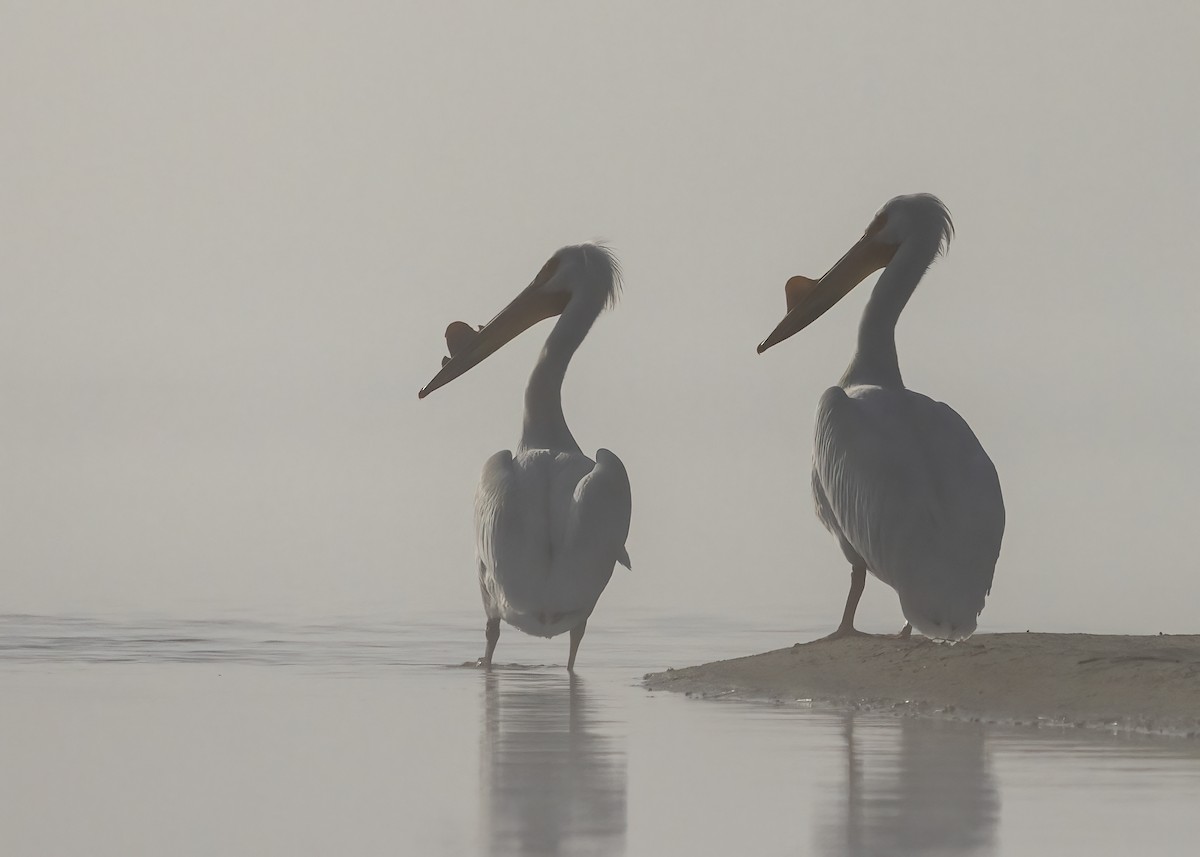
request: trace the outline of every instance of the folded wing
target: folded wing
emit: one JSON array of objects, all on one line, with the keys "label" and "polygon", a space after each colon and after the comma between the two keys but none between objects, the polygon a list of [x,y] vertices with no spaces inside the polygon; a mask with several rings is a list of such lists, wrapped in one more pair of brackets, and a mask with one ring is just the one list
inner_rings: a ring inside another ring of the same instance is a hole
[{"label": "folded wing", "polygon": [[513,455],[506,451],[494,455],[484,467],[475,502],[476,542],[481,589],[488,616],[500,617],[526,632],[549,637],[571,628],[591,612],[608,582],[616,562],[630,563],[624,546],[630,524],[631,502],[628,477],[619,459],[608,450],[599,450],[595,462],[580,453],[555,453],[545,450],[530,450]]},{"label": "folded wing", "polygon": [[954,639],[970,635],[990,589],[1004,529],[1004,507],[996,470],[968,425],[951,408],[912,391],[872,387],[834,388],[825,392],[818,409],[814,457],[814,487],[821,489],[840,534],[866,561],[871,572],[897,589],[906,618],[925,634]]}]

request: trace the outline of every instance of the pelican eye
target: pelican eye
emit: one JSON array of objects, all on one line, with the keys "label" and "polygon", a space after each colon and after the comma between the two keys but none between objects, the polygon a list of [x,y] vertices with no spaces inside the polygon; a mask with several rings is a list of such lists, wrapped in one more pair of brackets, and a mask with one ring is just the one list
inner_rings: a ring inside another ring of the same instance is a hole
[{"label": "pelican eye", "polygon": [[886,226],[888,218],[884,212],[879,212],[864,232],[864,237],[872,237],[879,233]]}]

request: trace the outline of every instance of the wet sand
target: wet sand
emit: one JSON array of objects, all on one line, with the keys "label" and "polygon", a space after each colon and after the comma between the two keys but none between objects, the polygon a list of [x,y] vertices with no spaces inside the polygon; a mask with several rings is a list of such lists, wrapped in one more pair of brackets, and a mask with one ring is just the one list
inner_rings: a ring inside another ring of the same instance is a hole
[{"label": "wet sand", "polygon": [[669,690],[697,695],[785,701],[811,700],[907,714],[923,714],[969,720],[1102,727],[1146,733],[1200,737],[1200,635],[1127,636],[1029,633],[980,634],[958,645],[937,644],[920,637],[907,641],[883,635],[811,642],[757,655],[645,675],[645,685],[652,690]]}]

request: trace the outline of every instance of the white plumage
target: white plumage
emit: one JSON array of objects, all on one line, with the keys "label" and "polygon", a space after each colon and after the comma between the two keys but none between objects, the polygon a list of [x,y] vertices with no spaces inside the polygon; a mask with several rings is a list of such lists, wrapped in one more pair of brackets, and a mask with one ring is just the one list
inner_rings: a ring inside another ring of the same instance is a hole
[{"label": "white plumage", "polygon": [[498,452],[486,463],[476,496],[475,515],[480,584],[486,615],[498,618],[533,636],[553,637],[586,621],[606,586],[618,561],[630,564],[623,548],[630,521],[631,498],[628,477],[619,458],[607,450],[598,450],[596,462],[581,453],[526,448],[515,455],[508,451]]},{"label": "white plumage", "polygon": [[949,407],[910,390],[861,385],[827,390],[818,407],[813,462],[813,488],[819,519],[840,541],[851,565],[864,564],[877,578],[896,589],[905,618],[922,633],[937,639],[962,639],[972,634],[991,585],[1004,527],[1004,509],[995,468],[966,423]]},{"label": "white plumage", "polygon": [[882,209],[859,242],[819,282],[797,277],[788,282],[789,314],[759,348],[760,352],[806,327],[873,271],[886,267],[873,292],[860,325],[857,351],[839,385],[826,390],[817,408],[812,481],[818,517],[839,542],[852,568],[852,586],[841,625],[832,637],[854,634],[853,618],[867,570],[896,590],[906,619],[921,632],[936,639],[959,640],[971,635],[990,589],[1004,531],[1005,513],[997,471],[967,423],[951,407],[903,387],[893,338],[896,321],[926,269],[947,244],[953,230],[946,208],[933,196],[917,195],[893,199]]},{"label": "white plumage", "polygon": [[548,638],[571,631],[568,666],[571,670],[588,620],[617,563],[631,565],[625,547],[631,516],[631,494],[627,474],[619,457],[605,449],[598,450],[595,461],[584,454],[567,427],[561,405],[561,387],[570,359],[603,309],[613,304],[620,282],[620,270],[612,254],[601,245],[587,244],[562,248],[546,264],[530,286],[488,324],[477,331],[458,321],[446,330],[451,356],[422,393],[422,397],[466,371],[538,320],[560,314],[534,369],[526,389],[524,427],[516,452],[502,450],[486,461],[475,499],[476,547],[480,588],[487,620],[487,648],[481,664],[490,666],[502,619],[525,633]]}]

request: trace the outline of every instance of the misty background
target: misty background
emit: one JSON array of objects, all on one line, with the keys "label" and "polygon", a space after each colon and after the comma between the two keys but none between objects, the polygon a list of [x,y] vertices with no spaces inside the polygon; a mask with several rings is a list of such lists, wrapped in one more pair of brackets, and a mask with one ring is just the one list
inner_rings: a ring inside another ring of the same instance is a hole
[{"label": "misty background", "polygon": [[[894,194],[932,191],[951,208],[959,237],[918,290],[897,330],[907,385],[950,404],[968,420],[997,465],[1009,510],[1006,540],[980,630],[1195,631],[1200,587],[1193,532],[1200,501],[1196,246],[1200,215],[1199,6],[1093,2],[1051,4],[667,3],[546,4],[2,3],[0,22],[0,612],[244,610],[304,614],[480,610],[473,562],[472,495],[485,458],[518,442],[525,380],[551,323],[546,321],[425,402],[415,392],[438,370],[448,321],[484,322],[521,289],[558,246],[599,237],[612,242],[626,273],[622,303],[599,321],[573,362],[563,393],[568,423],[587,452],[607,446],[623,458],[633,483],[632,573],[618,568],[596,614],[645,611],[840,618],[850,569],[813,514],[809,478],[813,408],[848,363],[869,281],[803,334],[760,357],[754,347],[782,317],[787,277],[823,273]],[[871,580],[858,626],[887,632],[904,623],[892,590]]]}]

